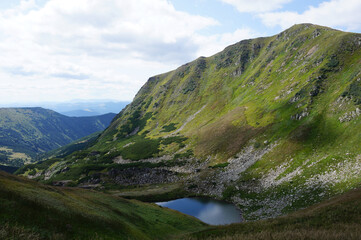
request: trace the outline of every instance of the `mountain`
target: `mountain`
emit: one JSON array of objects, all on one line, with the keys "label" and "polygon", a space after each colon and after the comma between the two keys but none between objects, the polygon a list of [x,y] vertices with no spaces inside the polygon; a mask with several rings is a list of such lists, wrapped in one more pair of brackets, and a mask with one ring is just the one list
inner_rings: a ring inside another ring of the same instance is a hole
[{"label": "mountain", "polygon": [[73,111],[61,112],[61,114],[72,117],[76,117],[89,116],[94,116],[101,115],[100,113],[89,110],[71,110]]},{"label": "mountain", "polygon": [[241,208],[245,219],[252,220],[279,216],[316,203],[359,186],[361,182],[360,114],[361,94],[361,34],[344,32],[311,24],[299,24],[274,36],[241,41],[208,58],[201,57],[170,72],[151,77],[139,91],[132,102],[115,117],[111,124],[91,146],[61,158],[57,158],[20,169],[18,173],[49,183],[56,183],[70,181],[72,185],[98,187],[119,195],[146,200],[155,200],[193,195],[202,195],[231,201]]},{"label": "mountain", "polygon": [[74,188],[63,188],[47,186],[19,177],[5,173],[0,171],[0,239],[27,239],[31,240],[44,239],[158,239],[174,239],[174,236],[192,232],[206,228],[206,225],[195,218],[155,205],[132,200],[128,200],[99,192]]},{"label": "mountain", "polygon": [[65,103],[43,104],[48,108],[58,112],[64,115],[72,117],[95,116],[104,114],[109,113],[118,113],[130,102],[122,101],[118,101],[120,102],[115,101],[105,100],[91,100],[87,101],[73,100],[73,101]]},{"label": "mountain", "polygon": [[109,113],[119,113],[129,102],[125,101],[101,100],[81,100],[79,99],[66,102],[46,102],[24,103],[0,104],[0,107],[12,108],[27,107],[31,107],[36,106],[52,110],[67,116],[72,117],[94,116],[101,115]]},{"label": "mountain", "polygon": [[82,150],[88,147],[98,138],[101,133],[101,130],[97,132],[93,133],[84,137],[74,141],[66,145],[44,153],[38,155],[38,159],[43,160],[53,158],[57,158],[64,157],[76,151]]},{"label": "mountain", "polygon": [[36,155],[66,145],[73,141],[98,131],[104,130],[109,124],[115,115],[111,113],[99,116],[91,117],[67,117],[51,110],[40,108],[0,108],[0,163],[12,166],[21,166],[25,162],[29,162],[36,158]]}]

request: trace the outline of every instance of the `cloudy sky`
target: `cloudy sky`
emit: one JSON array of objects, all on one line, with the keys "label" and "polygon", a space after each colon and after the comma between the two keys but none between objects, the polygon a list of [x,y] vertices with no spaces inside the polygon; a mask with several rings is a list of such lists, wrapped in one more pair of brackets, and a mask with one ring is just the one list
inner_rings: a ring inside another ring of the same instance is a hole
[{"label": "cloudy sky", "polygon": [[209,56],[221,50],[228,45],[249,38],[273,35],[297,23],[309,22],[347,31],[361,32],[361,0],[188,0],[5,0],[0,0],[0,104],[7,104],[37,102],[63,102],[75,99],[106,99],[131,101],[138,90],[150,76],[171,70],[200,56]]}]

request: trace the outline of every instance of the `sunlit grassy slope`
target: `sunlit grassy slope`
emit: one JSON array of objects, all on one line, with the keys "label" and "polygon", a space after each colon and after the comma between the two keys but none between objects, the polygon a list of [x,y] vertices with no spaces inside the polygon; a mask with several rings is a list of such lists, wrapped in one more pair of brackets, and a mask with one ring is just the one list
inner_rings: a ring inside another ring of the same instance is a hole
[{"label": "sunlit grassy slope", "polygon": [[128,200],[89,190],[52,187],[12,175],[0,171],[0,239],[82,239],[171,239],[175,236],[205,228],[207,226],[194,218],[158,206],[154,204],[147,204],[134,200]]},{"label": "sunlit grassy slope", "polygon": [[[298,158],[313,157],[316,151],[321,154],[330,153],[340,154],[348,151],[358,153],[359,136],[353,133],[359,129],[360,118],[356,117],[340,122],[339,118],[355,110],[361,102],[360,72],[361,47],[360,34],[348,33],[310,24],[300,24],[272,37],[245,40],[228,47],[223,51],[209,58],[200,58],[173,71],[150,78],[137,94],[133,102],[120,113],[91,149],[102,151],[117,150],[127,158],[133,159],[150,157],[137,150],[147,145],[151,156],[173,153],[181,146],[171,147],[159,141],[152,144],[149,139],[155,141],[161,137],[166,137],[173,133],[183,135],[187,138],[185,142],[195,155],[200,158],[212,155],[215,162],[222,162],[238,153],[251,138],[262,144],[266,139],[268,143],[279,141],[280,145],[269,157],[264,159],[268,169],[274,160],[279,163],[292,156]],[[120,147],[131,141],[136,142],[131,155]]]}]

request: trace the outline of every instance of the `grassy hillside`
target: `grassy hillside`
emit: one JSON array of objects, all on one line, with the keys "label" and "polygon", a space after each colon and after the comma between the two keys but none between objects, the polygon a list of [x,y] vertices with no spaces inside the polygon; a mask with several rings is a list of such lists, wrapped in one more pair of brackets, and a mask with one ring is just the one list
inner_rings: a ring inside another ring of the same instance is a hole
[{"label": "grassy hillside", "polygon": [[25,162],[29,162],[36,157],[36,155],[65,145],[73,141],[86,136],[92,133],[103,130],[107,127],[115,114],[109,114],[93,117],[67,117],[50,110],[39,108],[0,108],[0,162],[7,165],[20,166]]},{"label": "grassy hillside", "polygon": [[0,239],[29,239],[33,240],[40,239],[169,239],[187,233],[206,228],[207,226],[196,219],[158,206],[154,204],[147,204],[134,200],[128,200],[89,190],[52,187],[44,185],[12,175],[0,171]]},{"label": "grassy hillside", "polygon": [[18,173],[26,175],[36,172],[36,179],[48,182],[70,181],[74,185],[90,185],[115,190],[120,194],[129,191],[131,196],[142,195],[144,188],[159,184],[177,184],[182,192],[211,196],[234,202],[242,209],[245,218],[251,220],[279,216],[313,204],[354,188],[361,182],[361,151],[360,147],[361,101],[361,34],[343,32],[320,26],[302,23],[274,36],[241,41],[208,58],[201,57],[170,72],[151,77],[138,93],[132,103],[122,110],[92,146],[64,157],[22,169]]},{"label": "grassy hillside", "polygon": [[47,152],[43,154],[38,154],[38,159],[45,160],[43,159],[56,158],[64,157],[68,155],[69,155],[74,152],[77,151],[84,149],[88,147],[98,138],[101,133],[101,130],[97,132],[93,133],[84,137],[74,141],[69,144],[66,145]]},{"label": "grassy hillside", "polygon": [[361,239],[361,187],[323,202],[289,215],[273,219],[222,226],[207,226],[194,218],[151,204],[147,204],[133,200],[127,200],[94,191],[75,188],[61,188],[44,185],[12,175],[0,171],[0,239],[150,239],[209,239],[213,240],[244,239],[258,239],[262,240],[279,239]]}]

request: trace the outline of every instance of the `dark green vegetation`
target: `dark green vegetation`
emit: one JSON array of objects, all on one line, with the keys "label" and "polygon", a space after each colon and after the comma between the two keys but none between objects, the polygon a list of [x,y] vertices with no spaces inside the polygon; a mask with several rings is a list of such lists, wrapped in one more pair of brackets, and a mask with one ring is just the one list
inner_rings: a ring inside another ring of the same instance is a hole
[{"label": "dark green vegetation", "polygon": [[151,77],[136,95],[133,102],[120,112],[105,131],[90,146],[61,158],[19,169],[18,174],[33,175],[38,180],[48,182],[67,181],[70,185],[100,187],[122,191],[127,187],[135,191],[157,184],[177,184],[184,192],[216,197],[231,201],[243,210],[245,219],[254,220],[282,215],[314,204],[359,186],[361,179],[361,151],[360,144],[361,108],[359,103],[361,74],[361,34],[337,31],[326,27],[301,23],[275,36],[241,41],[208,58],[201,57],[170,72]]},{"label": "dark green vegetation", "polygon": [[10,173],[13,173],[19,168],[15,167],[7,166],[3,165],[0,165],[0,170],[3,171]]},{"label": "dark green vegetation", "polygon": [[261,240],[273,240],[271,239],[284,240],[291,239],[298,240],[309,239],[317,240],[321,239],[334,240],[357,240],[361,238],[361,189],[359,188],[342,195],[300,211],[298,211],[289,215],[268,220],[264,220],[239,224],[234,224],[227,226],[214,227],[210,230],[206,230],[195,233],[188,237],[182,237],[182,239],[192,240],[190,239],[229,240],[237,239],[252,240],[256,239]]},{"label": "dark green vegetation", "polygon": [[90,146],[94,143],[100,134],[102,132],[98,131],[100,132],[96,132],[74,141],[64,146],[47,152],[43,154],[39,154],[37,158],[41,159],[58,158],[67,156],[73,153],[74,152],[82,150]]},{"label": "dark green vegetation", "polygon": [[205,228],[207,226],[194,218],[158,206],[154,204],[148,204],[133,200],[128,200],[94,191],[72,188],[62,188],[47,186],[15,176],[0,172],[0,239],[27,239],[31,240],[42,239],[173,239],[175,235],[180,235]]},{"label": "dark green vegetation", "polygon": [[92,117],[68,117],[52,111],[41,108],[0,108],[0,163],[12,166],[22,166],[25,162],[29,162],[37,158],[37,154],[46,152],[70,143],[73,141],[98,131],[104,130],[108,126],[115,115],[113,114],[108,114]]}]

